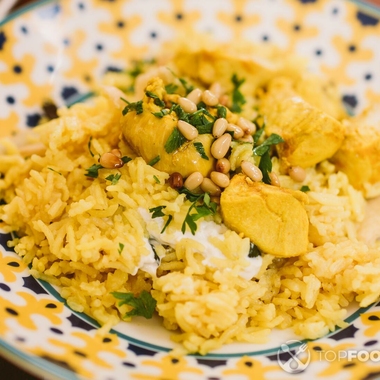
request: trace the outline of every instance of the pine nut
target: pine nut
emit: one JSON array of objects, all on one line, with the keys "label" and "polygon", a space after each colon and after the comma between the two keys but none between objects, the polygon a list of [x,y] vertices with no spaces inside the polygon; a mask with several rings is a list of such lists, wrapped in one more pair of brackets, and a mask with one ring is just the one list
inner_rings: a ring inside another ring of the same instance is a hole
[{"label": "pine nut", "polygon": [[211,91],[207,90],[205,90],[202,95],[202,100],[206,105],[211,106],[215,106],[217,105],[219,101],[217,96],[214,95]]},{"label": "pine nut", "polygon": [[231,165],[229,160],[225,158],[220,158],[222,159],[218,159],[216,163],[216,171],[220,172],[224,174],[230,173],[229,172],[231,167]]},{"label": "pine nut", "polygon": [[178,103],[182,108],[185,112],[189,113],[193,113],[197,111],[197,107],[195,103],[188,99],[189,98],[180,97],[178,101]]},{"label": "pine nut", "polygon": [[182,188],[183,184],[183,178],[181,174],[177,172],[173,172],[175,173],[170,174],[168,181],[169,185],[174,189],[178,189]]},{"label": "pine nut", "polygon": [[177,124],[177,126],[179,130],[187,140],[194,140],[198,135],[198,131],[195,127],[188,123],[182,120],[179,120]]},{"label": "pine nut", "polygon": [[200,102],[202,95],[202,90],[198,89],[200,88],[196,88],[190,92],[187,96],[187,99],[191,101],[196,104],[198,104]]},{"label": "pine nut", "polygon": [[201,185],[201,189],[205,192],[209,193],[211,197],[212,196],[218,196],[221,194],[221,190],[219,186],[218,186],[209,178],[204,178]]},{"label": "pine nut", "polygon": [[210,173],[210,179],[218,186],[222,188],[226,188],[229,185],[230,181],[230,180],[227,175],[220,172],[214,171]]},{"label": "pine nut", "polygon": [[254,123],[243,117],[239,117],[237,124],[240,128],[242,128],[245,133],[248,134],[253,134],[256,130],[256,126]]},{"label": "pine nut", "polygon": [[219,98],[222,94],[222,87],[220,83],[219,82],[215,82],[210,86],[209,91],[217,97]]},{"label": "pine nut", "polygon": [[226,130],[228,125],[228,121],[224,118],[219,118],[214,122],[212,133],[215,138],[218,138],[224,134]]},{"label": "pine nut", "polygon": [[100,157],[99,162],[104,168],[110,169],[119,168],[123,166],[123,161],[118,157],[112,153],[110,152],[106,152],[108,153],[105,153]]},{"label": "pine nut", "polygon": [[237,139],[242,138],[244,136],[244,132],[241,128],[234,124],[230,123],[229,123],[227,127],[227,131],[233,132],[234,138]]},{"label": "pine nut", "polygon": [[120,150],[118,149],[112,149],[110,153],[114,154],[116,157],[121,158],[122,156],[122,154]]},{"label": "pine nut", "polygon": [[226,94],[224,94],[220,96],[219,100],[220,104],[224,106],[228,106],[229,104],[229,96]]},{"label": "pine nut", "polygon": [[271,181],[271,185],[280,187],[280,182],[278,177],[276,173],[272,172],[270,172],[269,175],[269,177]]},{"label": "pine nut", "polygon": [[195,189],[199,186],[200,186],[204,178],[202,174],[199,172],[193,172],[193,173],[189,175],[185,181],[184,185],[187,189],[191,191]]},{"label": "pine nut", "polygon": [[249,134],[245,134],[243,137],[238,139],[241,142],[253,143],[254,142],[253,137],[253,136]]},{"label": "pine nut", "polygon": [[224,157],[227,153],[230,147],[232,141],[232,137],[229,133],[225,133],[217,139],[215,140],[211,146],[211,154],[212,154],[214,158],[219,159]]},{"label": "pine nut", "polygon": [[252,163],[248,161],[242,161],[241,166],[241,168],[244,174],[245,174],[251,179],[256,182],[258,182],[262,180],[263,176],[261,171],[257,166]]},{"label": "pine nut", "polygon": [[294,166],[290,168],[288,172],[289,175],[294,181],[298,182],[302,182],[305,180],[306,176],[306,170],[299,166]]}]

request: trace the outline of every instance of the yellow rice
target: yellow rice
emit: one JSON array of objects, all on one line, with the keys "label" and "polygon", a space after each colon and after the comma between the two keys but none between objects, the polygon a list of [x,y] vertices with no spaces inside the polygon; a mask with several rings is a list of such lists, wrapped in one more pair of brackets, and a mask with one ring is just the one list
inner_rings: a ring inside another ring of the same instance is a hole
[{"label": "yellow rice", "polygon": [[[169,230],[179,230],[190,203],[165,183],[168,175],[153,168],[138,157],[120,140],[116,121],[120,113],[106,97],[98,96],[89,104],[78,104],[69,109],[60,110],[60,118],[48,123],[49,136],[41,135],[41,139],[49,145],[44,156],[32,155],[28,160],[21,157],[11,142],[3,142],[8,154],[0,162],[0,171],[5,174],[0,180],[0,191],[7,204],[0,207],[0,216],[7,231],[14,231],[20,236],[10,243],[31,267],[31,274],[59,286],[61,294],[72,309],[92,316],[103,326],[100,332],[107,331],[132,307],[125,305],[120,307],[111,292],[131,292],[138,294],[143,290],[149,291],[157,301],[157,311],[165,328],[174,332],[173,339],[182,343],[186,351],[204,354],[230,342],[264,342],[273,328],[292,328],[298,336],[314,339],[345,325],[348,305],[355,300],[365,307],[378,299],[380,294],[380,258],[378,249],[368,247],[356,238],[356,224],[363,220],[365,201],[362,194],[350,185],[345,174],[335,171],[332,164],[324,162],[316,168],[307,168],[307,179],[309,203],[306,207],[312,228],[317,230],[322,240],[317,247],[310,246],[306,255],[288,259],[273,259],[270,255],[263,256],[263,264],[256,280],[247,280],[237,275],[247,264],[244,256],[250,241],[229,230],[225,234],[225,240],[216,241],[227,258],[215,260],[216,267],[204,266],[200,243],[192,239],[184,239],[170,252],[160,248],[156,252],[161,258],[160,276],[154,278],[137,268],[142,256],[149,254],[143,239],[147,237],[145,222],[137,209],[166,205],[166,209],[174,218]],[[90,179],[85,176],[86,169],[96,162],[95,158],[116,146],[133,159],[117,171],[122,176],[116,185],[104,179],[116,170],[101,169],[98,178]],[[299,188],[289,177],[284,175],[279,178],[284,187]],[[218,213],[213,220],[220,224]],[[279,163],[274,160],[274,171]],[[120,242],[125,248],[120,252]]]}]

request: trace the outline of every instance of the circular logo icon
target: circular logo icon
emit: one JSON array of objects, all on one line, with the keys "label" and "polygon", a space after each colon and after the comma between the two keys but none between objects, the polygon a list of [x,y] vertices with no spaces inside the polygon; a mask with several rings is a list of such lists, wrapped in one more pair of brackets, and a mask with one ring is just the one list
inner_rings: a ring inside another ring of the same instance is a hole
[{"label": "circular logo icon", "polygon": [[[286,372],[292,374],[296,374],[304,371],[310,363],[311,357],[307,344],[297,340],[289,340],[281,345],[277,353],[277,360],[280,367]],[[290,347],[296,344],[300,346],[291,349]]]}]

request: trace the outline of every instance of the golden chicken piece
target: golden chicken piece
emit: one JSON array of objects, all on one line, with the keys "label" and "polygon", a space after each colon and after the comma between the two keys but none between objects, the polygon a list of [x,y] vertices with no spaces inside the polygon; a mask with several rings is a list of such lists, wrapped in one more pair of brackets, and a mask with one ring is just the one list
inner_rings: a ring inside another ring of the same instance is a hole
[{"label": "golden chicken piece", "polygon": [[175,65],[173,69],[179,75],[184,75],[196,82],[200,81],[203,86],[207,87],[216,82],[220,84],[225,92],[232,93],[234,86],[232,78],[235,73],[239,79],[244,81],[240,89],[247,103],[242,112],[247,112],[252,104],[248,104],[257,90],[260,92],[262,86],[266,86],[270,80],[276,77],[283,76],[287,78],[296,92],[310,104],[323,110],[331,116],[339,120],[346,115],[339,94],[335,85],[321,76],[306,71],[306,61],[293,55],[286,55],[281,51],[273,47],[255,46],[238,41],[232,46],[231,44],[215,47],[215,44],[206,41],[202,47],[198,45],[193,47],[189,43],[181,44],[177,53],[173,58]]},{"label": "golden chicken piece", "polygon": [[264,252],[279,257],[289,257],[301,255],[307,251],[309,221],[304,205],[308,200],[307,195],[301,192],[269,185],[259,182],[252,181],[242,174],[238,174],[232,178],[230,185],[222,192],[220,203],[223,222],[231,229],[246,236]]},{"label": "golden chicken piece", "polygon": [[260,112],[266,119],[266,133],[269,135],[273,133],[279,134],[285,141],[285,142],[276,146],[277,151],[285,167],[292,166],[309,167],[329,158],[338,150],[342,143],[344,138],[344,127],[340,122],[303,100],[293,89],[290,81],[286,78],[282,77],[271,81],[267,93],[263,98],[261,102]]},{"label": "golden chicken piece", "polygon": [[[201,134],[192,141],[188,141],[183,144],[177,149],[170,153],[165,150],[165,145],[175,129],[177,128],[178,118],[174,111],[160,118],[152,114],[162,112],[162,107],[155,104],[155,99],[144,94],[142,105],[142,112],[130,111],[121,118],[121,126],[123,135],[125,139],[135,152],[144,159],[148,163],[159,158],[154,167],[159,170],[164,171],[170,174],[177,172],[181,174],[185,178],[195,171],[201,172],[203,176],[207,176],[213,169],[215,161],[210,152],[210,148],[213,140],[212,134]],[[161,78],[153,78],[146,87],[146,92],[153,94],[159,99],[163,100],[166,94]],[[196,148],[196,143],[201,143],[208,159],[203,158]]]},{"label": "golden chicken piece", "polygon": [[331,161],[336,165],[337,169],[343,171],[347,175],[350,182],[357,190],[364,190],[367,184],[374,184],[380,181],[380,112],[375,116],[376,110],[368,109],[362,114],[345,122],[346,130],[345,138],[340,148],[332,158]]}]

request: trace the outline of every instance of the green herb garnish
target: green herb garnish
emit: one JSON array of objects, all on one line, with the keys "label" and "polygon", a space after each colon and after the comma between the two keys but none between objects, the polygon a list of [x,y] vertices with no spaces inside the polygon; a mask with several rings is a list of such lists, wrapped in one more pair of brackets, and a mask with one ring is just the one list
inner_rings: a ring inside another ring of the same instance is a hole
[{"label": "green herb garnish", "polygon": [[278,144],[284,142],[284,141],[281,136],[280,136],[277,134],[271,134],[263,143],[253,149],[253,153],[258,156],[261,156],[268,151],[269,151],[270,147],[270,146]]},{"label": "green herb garnish", "polygon": [[260,138],[263,134],[265,126],[265,124],[263,127],[256,130],[256,131],[253,135],[254,144],[258,144],[256,143],[258,142]]},{"label": "green herb garnish", "polygon": [[111,182],[112,185],[116,185],[121,177],[121,174],[119,173],[117,174],[112,174],[106,177],[106,180],[112,181]]},{"label": "green herb garnish", "polygon": [[195,87],[190,84],[188,84],[188,82],[183,78],[178,78],[184,88],[186,92],[186,95],[190,93],[194,88]]},{"label": "green herb garnish", "polygon": [[157,156],[148,162],[148,165],[153,166],[158,162],[160,161],[160,157],[159,155]]},{"label": "green herb garnish", "polygon": [[175,151],[187,141],[187,140],[182,134],[179,130],[178,128],[174,128],[171,134],[165,144],[164,148],[167,153],[171,153]]},{"label": "green herb garnish", "polygon": [[157,184],[160,184],[161,183],[159,179],[156,175],[153,175],[153,178]]},{"label": "green herb garnish", "polygon": [[118,304],[118,306],[127,305],[134,307],[131,311],[126,313],[124,317],[142,316],[148,319],[152,318],[157,303],[150,293],[144,290],[139,294],[136,298],[133,293],[129,293],[115,292],[111,293],[115,298],[121,300]]},{"label": "green herb garnish", "polygon": [[152,114],[158,118],[162,118],[167,115],[169,114],[170,110],[166,109],[163,109],[158,112],[152,112]]},{"label": "green herb garnish", "polygon": [[303,185],[300,189],[300,191],[305,192],[311,191],[310,190],[309,186],[305,185]]},{"label": "green herb garnish", "polygon": [[167,206],[156,206],[158,207],[151,208],[150,207],[149,212],[152,213],[152,218],[162,217],[166,215],[161,211]]},{"label": "green herb garnish", "polygon": [[93,164],[90,168],[86,169],[87,173],[86,171],[85,176],[93,178],[97,178],[98,177],[98,173],[99,169],[103,168],[103,166],[99,164]]},{"label": "green herb garnish", "polygon": [[[217,206],[216,202],[212,202],[208,193],[204,193],[199,195],[197,195],[194,200],[194,193],[190,192],[190,196],[193,200],[191,205],[187,213],[184,222],[182,223],[181,230],[184,234],[188,225],[192,234],[194,235],[197,229],[196,221],[203,217],[215,214]],[[187,194],[188,191],[184,190],[179,192]],[[190,213],[195,209],[195,213]]]},{"label": "green herb garnish", "polygon": [[118,253],[121,254],[124,248],[124,244],[120,243],[119,244]]},{"label": "green herb garnish", "polygon": [[245,82],[245,78],[239,79],[238,79],[237,75],[235,74],[234,73],[231,79],[233,85],[232,98],[232,102],[231,111],[234,112],[239,113],[242,111],[242,107],[246,102],[246,100],[240,90],[241,85]]},{"label": "green herb garnish", "polygon": [[250,247],[248,255],[249,258],[254,258],[262,255],[260,250],[254,243],[250,242]]},{"label": "green herb garnish", "polygon": [[155,94],[149,91],[146,91],[145,93],[147,97],[154,99],[154,104],[161,107],[165,107],[165,104],[163,100],[161,99]]},{"label": "green herb garnish", "polygon": [[166,229],[170,223],[172,221],[173,217],[172,215],[168,215],[167,214],[168,218],[163,228],[160,233],[161,233],[161,234],[165,232]]},{"label": "green herb garnish", "polygon": [[88,143],[88,148],[90,153],[93,158],[94,156],[94,155],[91,149],[91,144],[93,137],[91,136]]},{"label": "green herb garnish", "polygon": [[142,100],[135,102],[132,103],[127,100],[123,98],[119,98],[126,103],[127,103],[127,106],[123,109],[122,113],[124,117],[128,112],[133,111],[135,111],[137,115],[138,114],[141,114],[143,111],[143,104]]},{"label": "green herb garnish", "polygon": [[125,164],[132,160],[133,159],[127,156],[123,156],[121,159],[124,164]]},{"label": "green herb garnish", "polygon": [[150,245],[153,251],[155,260],[156,261],[159,266],[161,262],[161,260],[157,253],[156,252],[155,247],[150,241]]},{"label": "green herb garnish", "polygon": [[173,83],[171,83],[165,86],[165,90],[167,93],[168,94],[173,94],[177,92],[178,88],[178,86]]},{"label": "green herb garnish", "polygon": [[197,151],[201,156],[203,159],[208,160],[209,160],[209,158],[206,154],[203,144],[200,142],[194,142],[193,144],[195,147]]},{"label": "green herb garnish", "polygon": [[179,120],[183,120],[184,121],[189,122],[189,114],[184,111],[180,105],[177,104],[173,106],[170,111],[174,111],[176,114]]},{"label": "green herb garnish", "polygon": [[61,175],[63,174],[50,167],[48,167],[48,169],[60,175]]},{"label": "green herb garnish", "polygon": [[271,184],[271,180],[269,174],[272,170],[272,163],[269,152],[270,151],[266,151],[261,157],[260,161],[259,166],[258,166],[261,171],[263,175],[263,182],[267,184]]},{"label": "green herb garnish", "polygon": [[211,134],[213,126],[215,119],[208,111],[208,110],[204,108],[201,108],[192,114],[188,116],[188,122],[192,125],[197,128],[199,134]]},{"label": "green herb garnish", "polygon": [[227,114],[227,110],[226,107],[222,106],[217,106],[217,117],[220,118],[226,118]]}]

